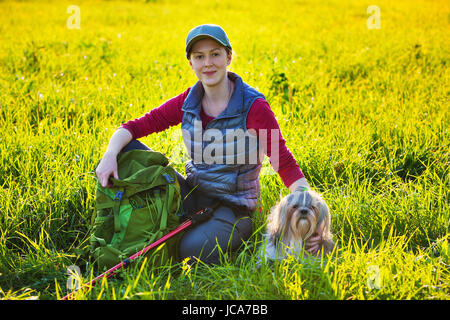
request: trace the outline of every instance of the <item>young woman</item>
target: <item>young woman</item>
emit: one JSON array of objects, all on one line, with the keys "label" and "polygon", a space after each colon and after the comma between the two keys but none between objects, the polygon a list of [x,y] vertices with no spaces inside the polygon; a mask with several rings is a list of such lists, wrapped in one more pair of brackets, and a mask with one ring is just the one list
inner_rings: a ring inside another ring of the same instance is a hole
[{"label": "young woman", "polygon": [[[190,65],[199,81],[192,87],[141,117],[125,123],[115,131],[110,140],[106,151],[96,170],[100,185],[107,186],[110,175],[118,180],[117,161],[117,153],[135,149],[151,150],[136,139],[165,130],[170,127],[181,123],[184,141],[192,159],[186,163],[186,178],[177,172],[178,180],[180,184],[184,211],[195,212],[220,201],[220,206],[215,210],[211,219],[187,231],[181,238],[179,252],[181,258],[196,257],[208,263],[219,263],[217,244],[224,251],[228,249],[235,250],[252,234],[251,213],[255,210],[260,193],[259,175],[263,156],[255,159],[254,155],[262,152],[266,155],[286,186],[292,192],[298,188],[310,187],[291,153],[287,148],[275,116],[263,95],[242,81],[238,75],[226,70],[232,60],[232,48],[226,33],[220,26],[208,24],[197,26],[189,32],[186,42],[186,54]],[[314,254],[318,252],[320,236],[313,236],[308,242],[306,250]]]}]

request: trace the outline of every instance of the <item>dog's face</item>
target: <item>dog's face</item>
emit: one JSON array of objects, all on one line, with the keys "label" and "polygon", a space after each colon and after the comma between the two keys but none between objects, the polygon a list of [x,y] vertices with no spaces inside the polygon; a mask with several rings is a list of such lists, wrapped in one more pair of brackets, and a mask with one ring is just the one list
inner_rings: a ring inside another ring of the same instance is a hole
[{"label": "dog's face", "polygon": [[322,231],[319,252],[321,255],[333,252],[334,244],[330,230],[330,226],[331,220],[329,208],[319,194],[310,190],[306,191],[296,191],[282,198],[278,204],[272,208],[268,217],[267,232],[264,236],[266,240],[260,250],[260,256],[262,260],[268,258],[273,260],[283,258],[287,252],[296,255],[300,253],[304,242],[316,232]]},{"label": "dog's face", "polygon": [[329,234],[330,216],[328,207],[319,194],[313,191],[309,190],[307,191],[300,191],[294,192],[282,198],[278,205],[273,208],[268,218],[269,222],[267,228],[269,235],[272,239],[278,239],[286,243],[290,243],[294,241],[303,241],[308,239],[316,230],[323,220],[325,224],[324,233]]}]

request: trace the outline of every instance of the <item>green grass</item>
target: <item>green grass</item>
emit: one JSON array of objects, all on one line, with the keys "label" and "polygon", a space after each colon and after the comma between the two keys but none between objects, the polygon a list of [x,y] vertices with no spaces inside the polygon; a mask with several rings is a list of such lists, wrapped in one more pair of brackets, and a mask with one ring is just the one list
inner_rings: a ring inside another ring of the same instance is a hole
[{"label": "green grass", "polygon": [[[94,168],[105,150],[110,136],[121,123],[139,116],[192,86],[197,81],[184,56],[184,42],[188,31],[196,25],[209,22],[220,24],[227,31],[236,54],[230,69],[265,95],[277,117],[287,144],[313,188],[322,193],[332,212],[332,230],[338,245],[332,256],[327,259],[287,260],[255,269],[256,255],[268,210],[288,191],[277,175],[261,175],[263,212],[254,215],[254,234],[241,251],[231,255],[223,254],[223,265],[212,267],[201,264],[191,268],[180,262],[157,269],[139,263],[90,291],[77,293],[80,299],[449,299],[449,77],[449,45],[448,36],[450,9],[447,1],[379,1],[375,3],[381,9],[381,29],[369,30],[366,26],[368,1],[275,1],[182,2],[178,1],[77,1],[81,11],[81,30],[66,28],[67,7],[75,3],[60,1],[0,1],[0,190],[0,299],[55,299],[66,294],[67,266],[79,265],[85,283],[94,274],[85,254],[87,235],[94,211],[95,189]],[[170,156],[178,146],[179,126],[142,139],[147,145]],[[379,271],[380,286],[374,287],[374,270]],[[175,168],[184,174],[183,163],[174,162]]]}]

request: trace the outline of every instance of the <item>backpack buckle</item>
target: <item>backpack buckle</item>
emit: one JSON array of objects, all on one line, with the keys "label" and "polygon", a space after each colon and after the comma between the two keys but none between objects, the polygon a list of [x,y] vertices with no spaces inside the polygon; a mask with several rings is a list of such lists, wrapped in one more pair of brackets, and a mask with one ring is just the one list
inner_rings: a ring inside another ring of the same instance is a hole
[{"label": "backpack buckle", "polygon": [[174,179],[168,174],[162,174],[162,175],[166,180],[168,183],[173,183],[174,181]]},{"label": "backpack buckle", "polygon": [[113,200],[116,201],[121,201],[122,197],[123,197],[123,193],[125,192],[122,191],[117,191]]}]

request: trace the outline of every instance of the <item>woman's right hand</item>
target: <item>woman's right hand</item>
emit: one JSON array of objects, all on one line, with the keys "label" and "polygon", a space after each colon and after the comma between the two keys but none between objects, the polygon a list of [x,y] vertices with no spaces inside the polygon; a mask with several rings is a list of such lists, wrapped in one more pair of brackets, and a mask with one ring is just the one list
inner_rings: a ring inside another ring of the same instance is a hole
[{"label": "woman's right hand", "polygon": [[113,134],[109,142],[107,149],[102,158],[96,170],[96,174],[100,184],[104,187],[110,187],[113,185],[109,183],[109,179],[112,175],[115,179],[119,179],[118,174],[117,160],[117,156],[122,149],[133,139],[132,134],[128,130],[123,128],[118,128]]},{"label": "woman's right hand", "polygon": [[100,184],[104,187],[111,187],[112,185],[109,181],[109,177],[112,176],[116,179],[119,179],[118,175],[117,160],[117,156],[118,155],[107,152],[104,155],[95,171]]}]

